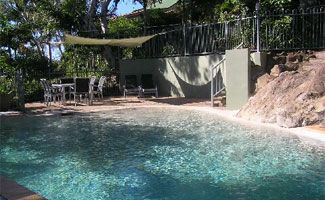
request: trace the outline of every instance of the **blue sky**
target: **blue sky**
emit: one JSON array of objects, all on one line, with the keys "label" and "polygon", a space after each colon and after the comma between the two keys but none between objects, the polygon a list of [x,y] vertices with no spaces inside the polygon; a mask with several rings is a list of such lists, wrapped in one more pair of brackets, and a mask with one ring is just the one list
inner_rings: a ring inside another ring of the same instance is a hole
[{"label": "blue sky", "polygon": [[136,4],[131,0],[123,0],[119,2],[117,9],[117,15],[122,15],[130,13],[135,10],[140,9],[142,8],[141,4],[137,3]]}]

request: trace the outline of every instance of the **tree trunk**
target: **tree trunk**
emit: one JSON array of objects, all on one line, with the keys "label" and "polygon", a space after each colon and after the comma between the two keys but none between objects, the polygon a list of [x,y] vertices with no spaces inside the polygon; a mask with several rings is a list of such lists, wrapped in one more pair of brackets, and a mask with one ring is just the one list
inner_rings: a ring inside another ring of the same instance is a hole
[{"label": "tree trunk", "polygon": [[[101,7],[101,29],[103,30],[101,30],[103,34],[107,33],[108,29],[108,23],[107,19],[108,5],[110,4],[111,0],[106,0],[102,2]],[[115,59],[115,55],[114,55],[112,50],[111,47],[107,46],[105,46],[103,51],[103,55],[106,60],[111,64],[111,67],[115,67],[116,64]]]},{"label": "tree trunk", "polygon": [[24,110],[25,108],[24,90],[24,84],[23,75],[23,71],[24,70],[20,69],[16,71],[16,79],[17,93],[18,105],[17,105],[19,110]]},{"label": "tree trunk", "polygon": [[143,9],[144,13],[143,11],[144,21],[144,35],[146,35],[147,21],[147,0],[143,0],[143,7],[144,11]]},{"label": "tree trunk", "polygon": [[111,0],[105,0],[107,1],[103,1],[101,7],[101,15],[100,20],[101,28],[101,32],[104,34],[106,34],[108,27],[107,17],[108,7],[109,3],[110,5]]},{"label": "tree trunk", "polygon": [[[95,17],[96,11],[98,8],[98,0],[92,0],[90,4],[90,7],[85,19],[84,18],[85,26],[85,30],[93,33],[93,34],[89,36],[94,37],[98,36],[98,33],[106,34],[108,30],[108,23],[107,19],[108,7],[112,0],[105,0],[101,1],[101,8],[100,6],[101,11],[100,22],[101,30],[99,31],[98,32],[93,19]],[[115,57],[110,46],[104,46],[103,50],[102,55],[111,65],[111,66],[115,66]],[[96,30],[95,31],[95,32],[92,31]]]}]

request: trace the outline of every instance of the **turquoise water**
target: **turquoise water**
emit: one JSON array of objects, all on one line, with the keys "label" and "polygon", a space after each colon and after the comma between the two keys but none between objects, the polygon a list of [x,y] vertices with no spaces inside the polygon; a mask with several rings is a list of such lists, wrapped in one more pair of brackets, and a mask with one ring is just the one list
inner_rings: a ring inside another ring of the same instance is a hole
[{"label": "turquoise water", "polygon": [[200,112],[153,108],[120,110],[76,116],[26,117],[17,117],[1,118],[1,130],[0,173],[35,191],[48,199],[182,199],[186,200],[213,199],[296,199],[325,199],[325,169],[324,150],[301,142],[297,137],[276,131],[248,127],[225,121],[211,114]]}]

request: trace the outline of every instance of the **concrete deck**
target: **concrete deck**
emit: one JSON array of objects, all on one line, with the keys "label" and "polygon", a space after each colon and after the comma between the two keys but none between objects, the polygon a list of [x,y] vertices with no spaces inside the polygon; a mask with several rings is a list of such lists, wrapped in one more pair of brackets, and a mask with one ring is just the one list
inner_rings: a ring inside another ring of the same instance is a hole
[{"label": "concrete deck", "polygon": [[14,181],[8,179],[2,176],[0,176],[0,195],[6,199],[9,200],[45,200],[45,198],[30,190],[18,184]]}]

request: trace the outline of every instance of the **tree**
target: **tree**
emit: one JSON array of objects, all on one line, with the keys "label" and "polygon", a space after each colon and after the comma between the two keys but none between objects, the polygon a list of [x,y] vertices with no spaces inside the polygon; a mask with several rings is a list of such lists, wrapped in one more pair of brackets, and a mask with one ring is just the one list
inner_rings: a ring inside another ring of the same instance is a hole
[{"label": "tree", "polygon": [[133,0],[134,3],[138,2],[139,3],[143,6],[143,11],[144,27],[145,27],[144,31],[146,32],[146,27],[148,24],[148,14],[147,9],[149,5],[152,5],[159,2],[160,3],[163,1],[161,0]]}]

